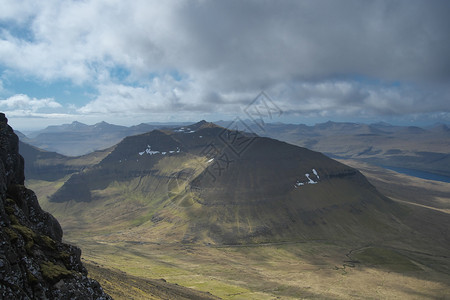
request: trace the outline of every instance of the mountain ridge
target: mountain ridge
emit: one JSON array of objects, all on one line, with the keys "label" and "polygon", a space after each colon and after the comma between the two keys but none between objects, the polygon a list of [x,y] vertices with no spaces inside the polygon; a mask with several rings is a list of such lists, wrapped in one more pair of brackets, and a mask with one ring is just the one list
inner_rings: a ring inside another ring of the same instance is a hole
[{"label": "mountain ridge", "polygon": [[[382,166],[397,168],[411,169],[450,177],[450,153],[447,148],[450,143],[450,131],[447,124],[436,124],[430,127],[423,128],[393,125],[381,122],[372,124],[333,122],[320,123],[313,126],[300,124],[264,123],[263,129],[249,120],[240,120],[248,132],[281,140],[327,154],[331,157],[346,159],[354,159]],[[129,127],[119,126],[103,122],[92,125],[86,125],[89,130],[77,132],[64,130],[64,125],[60,125],[61,132],[43,133],[39,136],[31,139],[21,135],[21,141],[49,151],[53,151],[70,156],[77,156],[108,148],[118,143],[127,136],[145,133],[154,129],[187,128],[192,124],[159,124],[149,125],[144,123]],[[226,128],[234,122],[221,121],[216,124]],[[421,136],[423,143],[416,143],[416,134]]]}]

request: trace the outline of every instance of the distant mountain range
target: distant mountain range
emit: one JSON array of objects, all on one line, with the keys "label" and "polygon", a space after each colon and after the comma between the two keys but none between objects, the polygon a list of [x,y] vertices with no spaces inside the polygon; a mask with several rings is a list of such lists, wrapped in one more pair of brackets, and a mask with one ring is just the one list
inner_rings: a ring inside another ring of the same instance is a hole
[{"label": "distant mountain range", "polygon": [[[444,124],[439,124],[432,127],[423,128],[410,126],[396,126],[385,123],[368,124],[328,122],[314,125],[273,123],[256,124],[248,120],[244,120],[239,128],[259,135],[273,138],[324,153],[333,158],[351,158],[387,167],[398,167],[428,172],[446,176],[450,176],[450,128]],[[16,131],[21,141],[47,151],[55,152],[69,156],[77,156],[112,147],[128,136],[145,133],[155,129],[165,129],[176,128],[175,124],[145,124],[129,127],[115,125],[104,122],[93,125],[88,125],[77,122],[56,126],[50,126],[43,130],[32,133],[26,136]],[[226,127],[235,126],[234,122],[220,121],[216,124]],[[186,126],[186,124],[181,124],[177,126]]]},{"label": "distant mountain range", "polygon": [[428,128],[424,128],[409,126],[396,126],[383,123],[372,124],[344,123],[328,122],[313,126],[285,124],[264,124],[263,128],[253,123],[248,123],[248,128],[259,135],[271,137],[313,150],[321,152],[333,158],[350,158],[386,167],[397,167],[428,172],[450,177],[450,130],[448,126],[441,124]]},{"label": "distant mountain range", "polygon": [[170,125],[151,125],[143,123],[135,126],[128,127],[110,124],[105,122],[101,122],[94,125],[87,125],[76,121],[70,124],[65,124],[57,126],[51,126],[39,131],[31,133],[26,136],[20,132],[16,132],[22,141],[44,150],[55,152],[69,156],[77,156],[85,154],[110,147],[121,141],[124,137],[137,134],[148,132],[154,129],[165,127],[170,127]]}]

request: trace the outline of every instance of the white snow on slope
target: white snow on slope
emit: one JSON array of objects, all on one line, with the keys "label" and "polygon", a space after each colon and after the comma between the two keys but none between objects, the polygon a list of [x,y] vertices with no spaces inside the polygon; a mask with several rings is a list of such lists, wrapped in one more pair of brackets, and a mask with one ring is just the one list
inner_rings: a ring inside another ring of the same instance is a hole
[{"label": "white snow on slope", "polygon": [[172,153],[170,154],[176,153],[180,153],[180,150],[178,146],[176,150],[164,151],[157,151],[151,150],[151,146],[149,145],[147,145],[147,149],[141,152],[139,152],[140,157],[141,156],[145,154],[152,155],[159,154],[166,155],[168,153]]},{"label": "white snow on slope", "polygon": [[316,170],[314,169],[312,169],[312,170],[314,174],[317,178],[317,179],[321,179],[320,178]]},{"label": "white snow on slope", "polygon": [[310,174],[308,173],[305,174],[305,175],[309,181],[308,180],[308,184],[315,184],[318,182],[316,182],[310,178]]},{"label": "white snow on slope", "polygon": [[307,178],[307,181],[303,181],[297,180],[295,184],[294,185],[295,188],[297,188],[301,186],[303,186],[307,184],[317,184],[319,182],[320,178],[316,170],[314,169],[312,169],[312,171],[316,177],[317,177],[318,181],[314,181],[310,176],[312,176],[308,173],[305,173],[305,177]]},{"label": "white snow on slope", "polygon": [[193,133],[197,132],[195,130],[191,130],[191,128],[189,128],[181,127],[180,129],[176,129],[172,130],[175,132],[184,133]]}]

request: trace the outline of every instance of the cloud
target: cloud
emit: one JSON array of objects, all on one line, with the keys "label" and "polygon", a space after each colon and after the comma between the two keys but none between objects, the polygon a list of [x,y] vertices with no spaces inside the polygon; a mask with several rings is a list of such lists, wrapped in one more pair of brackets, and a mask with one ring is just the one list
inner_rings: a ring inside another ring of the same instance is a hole
[{"label": "cloud", "polygon": [[56,109],[63,107],[52,98],[42,98],[44,99],[30,98],[29,96],[22,94],[18,94],[5,99],[0,99],[0,109],[5,112],[12,116],[44,116],[47,114],[51,113]]},{"label": "cloud", "polygon": [[[64,75],[75,80],[89,80],[97,74],[99,68],[108,68],[109,64],[117,64],[129,68],[134,75],[165,68],[179,68],[183,71],[194,72],[212,71],[219,75],[232,74],[236,76],[221,79],[236,87],[236,77],[245,84],[257,82],[261,84],[287,76],[299,76],[308,78],[333,74],[360,73],[369,76],[400,80],[405,79],[450,78],[449,59],[444,54],[449,52],[450,44],[446,29],[450,27],[450,20],[445,16],[450,6],[446,1],[437,1],[432,5],[422,1],[374,1],[369,4],[356,1],[286,1],[272,2],[250,1],[151,1],[103,1],[47,1],[25,7],[36,7],[36,14],[27,13],[33,37],[32,41],[25,41],[19,36],[10,36],[7,31],[2,33],[2,54],[11,54],[3,59],[3,63],[48,77]],[[20,10],[10,9],[9,18],[24,15]],[[16,1],[7,1],[7,6],[17,7]]]},{"label": "cloud", "polygon": [[[408,84],[391,86],[380,83],[368,83],[352,80],[327,80],[312,82],[293,82],[275,87],[270,94],[272,98],[286,114],[295,115],[302,117],[350,117],[355,116],[359,118],[364,117],[388,116],[393,117],[404,115],[414,115],[426,114],[441,115],[443,120],[449,120],[450,102],[441,100],[450,98],[450,89],[446,88],[439,90],[436,86],[435,93],[431,94],[416,87]],[[435,105],[442,102],[439,106]]]},{"label": "cloud", "polygon": [[[78,86],[87,86],[96,92],[89,104],[77,105],[80,114],[139,114],[153,112],[195,111],[200,112],[223,111],[239,111],[262,90],[268,91],[287,113],[303,113],[327,115],[339,114],[394,115],[405,113],[449,112],[449,93],[446,87],[450,79],[450,38],[448,34],[450,5],[449,1],[379,1],[363,2],[354,0],[340,1],[325,0],[317,1],[179,1],[55,1],[25,1],[4,1],[0,18],[7,26],[0,25],[0,65],[7,69],[38,81],[69,80]],[[366,83],[372,79],[376,84]]]}]

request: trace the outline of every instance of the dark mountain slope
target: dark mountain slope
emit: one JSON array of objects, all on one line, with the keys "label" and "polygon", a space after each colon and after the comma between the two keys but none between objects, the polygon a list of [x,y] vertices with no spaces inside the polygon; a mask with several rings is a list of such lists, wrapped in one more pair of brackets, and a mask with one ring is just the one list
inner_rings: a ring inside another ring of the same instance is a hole
[{"label": "dark mountain slope", "polygon": [[18,152],[18,138],[7,124],[7,120],[4,114],[0,113],[0,237],[2,242],[0,246],[0,299],[111,299],[103,291],[97,282],[88,278],[86,270],[80,260],[81,251],[75,247],[61,242],[62,232],[60,225],[54,217],[41,209],[34,192],[24,187],[24,178],[23,159]]},{"label": "dark mountain slope", "polygon": [[[187,127],[176,128],[171,131],[156,131],[124,139],[102,162],[71,177],[50,199],[54,202],[90,202],[86,207],[99,209],[93,222],[100,228],[105,225],[111,230],[131,225],[130,230],[144,239],[148,238],[198,243],[230,244],[318,239],[358,241],[389,238],[406,229],[396,217],[404,212],[400,207],[377,192],[358,171],[335,161],[322,154],[275,140],[226,129],[203,121]],[[81,215],[87,212],[77,206]],[[101,207],[109,210],[100,212]]]}]

